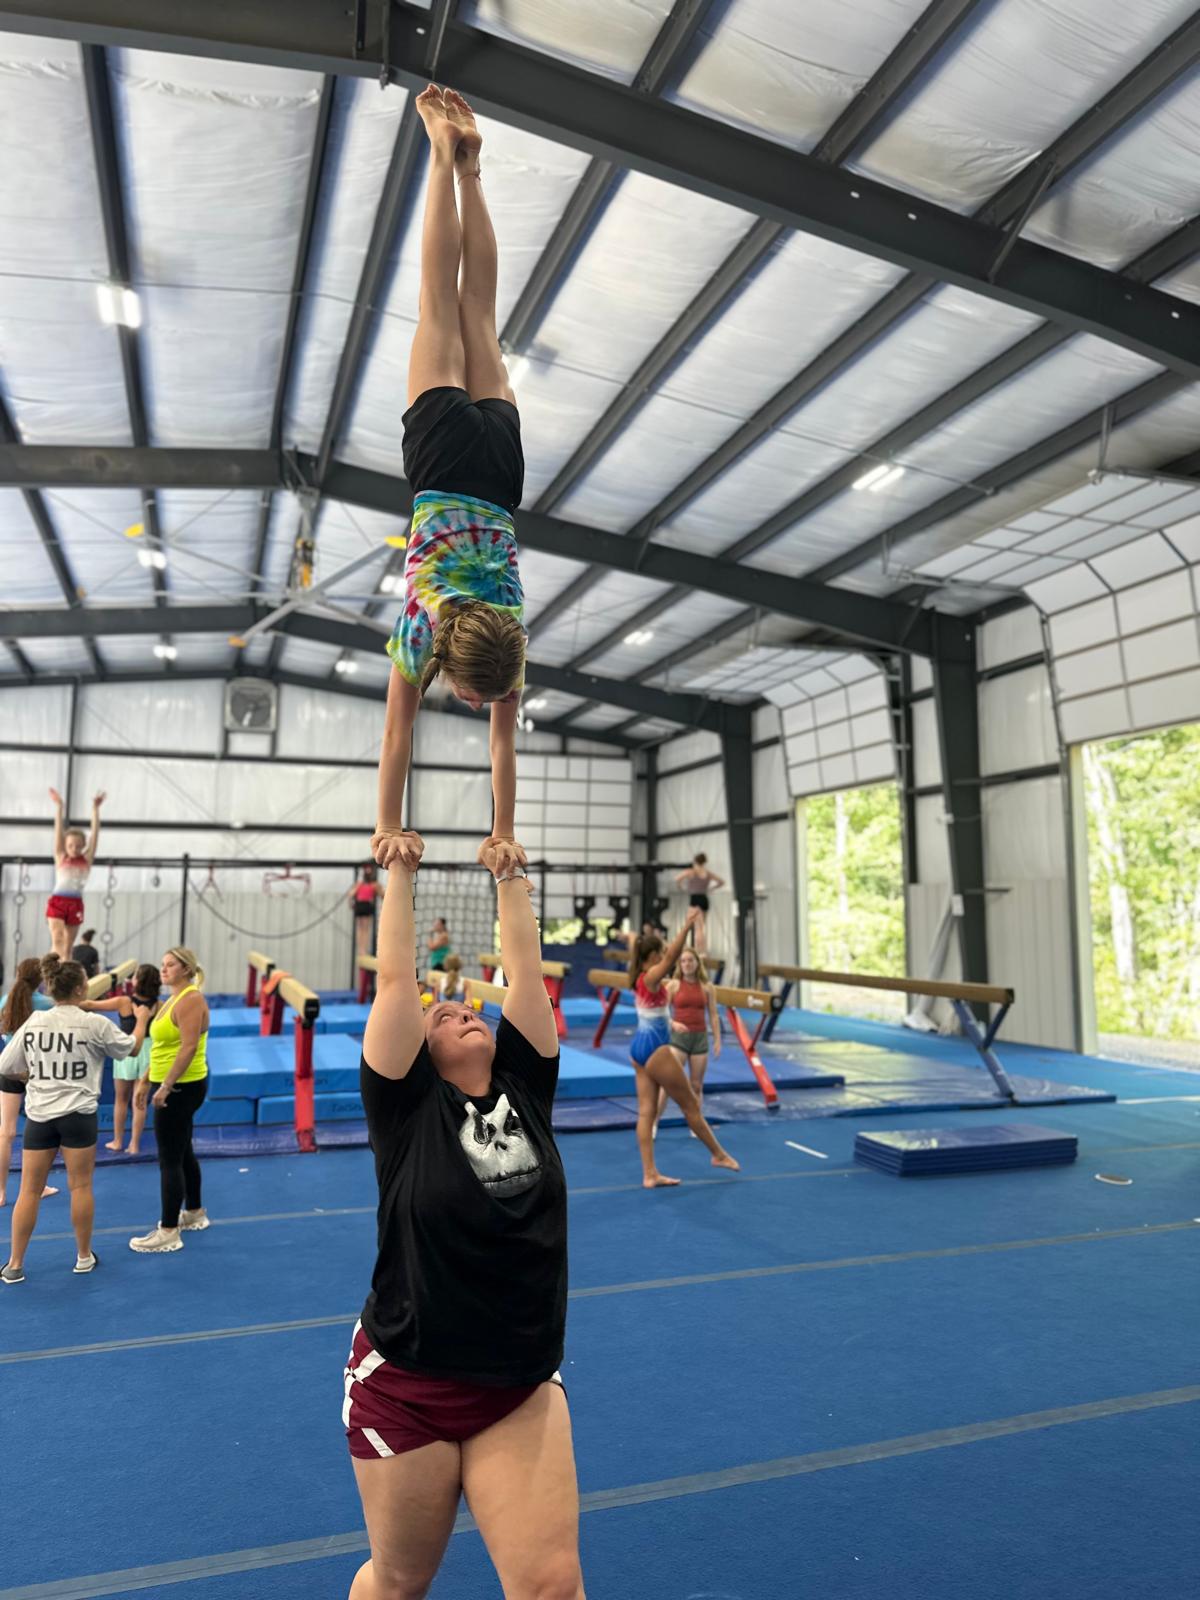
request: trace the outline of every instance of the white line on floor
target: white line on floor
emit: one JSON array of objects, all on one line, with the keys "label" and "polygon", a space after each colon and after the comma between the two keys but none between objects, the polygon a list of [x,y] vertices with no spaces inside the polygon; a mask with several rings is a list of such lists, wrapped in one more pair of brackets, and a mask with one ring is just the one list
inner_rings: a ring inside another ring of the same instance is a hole
[{"label": "white line on floor", "polygon": [[1200,1102],[1200,1094],[1194,1095],[1158,1096],[1152,1097],[1121,1099],[1118,1104],[1125,1105],[1134,1105],[1181,1102]]},{"label": "white line on floor", "polygon": [[789,1147],[801,1152],[809,1154],[820,1159],[829,1159],[826,1154],[806,1146],[787,1139],[784,1143]]}]

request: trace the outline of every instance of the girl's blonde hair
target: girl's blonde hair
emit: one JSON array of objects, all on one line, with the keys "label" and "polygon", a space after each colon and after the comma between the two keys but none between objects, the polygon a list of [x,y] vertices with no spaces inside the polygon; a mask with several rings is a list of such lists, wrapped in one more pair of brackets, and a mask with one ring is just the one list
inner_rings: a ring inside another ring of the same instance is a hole
[{"label": "girl's blonde hair", "polygon": [[695,981],[703,985],[709,984],[711,980],[707,971],[703,957],[692,946],[685,946],[681,952],[675,966],[675,976],[682,978],[682,963],[685,955],[690,954],[695,957],[697,964],[697,969]]},{"label": "girl's blonde hair", "polygon": [[199,959],[196,953],[188,947],[177,946],[170,947],[166,953],[176,959],[185,970],[191,980],[198,986],[202,985],[204,980],[204,972],[199,963]]},{"label": "girl's blonde hair", "polygon": [[446,608],[434,630],[432,655],[419,689],[423,696],[440,672],[459,689],[487,702],[502,700],[520,688],[524,675],[526,638],[521,624],[515,615],[477,600]]},{"label": "girl's blonde hair", "polygon": [[466,990],[462,974],[462,958],[458,954],[452,953],[447,955],[443,963],[442,998],[447,999],[455,998],[460,992]]}]

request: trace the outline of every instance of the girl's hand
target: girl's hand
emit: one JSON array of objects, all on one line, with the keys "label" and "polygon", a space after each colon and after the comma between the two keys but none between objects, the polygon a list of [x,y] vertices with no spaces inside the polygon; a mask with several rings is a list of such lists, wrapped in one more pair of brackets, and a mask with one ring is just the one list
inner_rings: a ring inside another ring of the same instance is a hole
[{"label": "girl's hand", "polygon": [[149,1086],[147,1080],[139,1080],[134,1091],[134,1102],[137,1110],[146,1110],[149,1095]]},{"label": "girl's hand", "polygon": [[720,1032],[715,1032],[712,1038],[712,1055],[714,1059],[720,1057],[722,1045]]},{"label": "girl's hand", "polygon": [[389,829],[377,829],[371,841],[371,852],[377,864],[386,870],[396,865],[414,873],[419,866],[424,850],[424,843],[418,834],[409,830]]},{"label": "girl's hand", "polygon": [[[476,859],[497,877],[508,875],[517,867],[527,868],[527,855],[523,847],[511,836],[501,836],[491,835],[481,843]],[[491,866],[491,858],[497,862],[496,866]],[[485,852],[489,858],[485,861]]]},{"label": "girl's hand", "polygon": [[702,913],[700,907],[690,907],[685,918],[685,926],[693,926],[700,920]]},{"label": "girl's hand", "polygon": [[49,795],[53,803],[57,808],[61,809],[64,803],[61,795],[55,788],[49,788]]},{"label": "girl's hand", "polygon": [[169,1091],[164,1083],[157,1089],[152,1098],[151,1102],[153,1106],[160,1109],[165,1108],[168,1103]]},{"label": "girl's hand", "polygon": [[106,800],[107,796],[106,792],[102,791],[95,794],[93,803],[95,808],[98,810]]},{"label": "girl's hand", "polygon": [[133,1015],[137,1021],[145,1021],[148,1025],[151,1015],[151,1009],[149,1005],[135,1004],[133,1007]]}]

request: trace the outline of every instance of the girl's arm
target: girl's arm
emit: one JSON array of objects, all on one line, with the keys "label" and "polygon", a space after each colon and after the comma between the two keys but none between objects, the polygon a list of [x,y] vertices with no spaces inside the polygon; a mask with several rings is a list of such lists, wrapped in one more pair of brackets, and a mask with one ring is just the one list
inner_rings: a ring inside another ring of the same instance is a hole
[{"label": "girl's arm", "polygon": [[686,881],[691,875],[690,871],[686,869],[675,876],[674,882],[677,887],[684,888]]},{"label": "girl's arm", "polygon": [[643,974],[647,988],[656,989],[664,977],[674,966],[685,944],[688,932],[700,915],[696,908],[691,908],[684,924],[664,953],[654,965],[645,970]]},{"label": "girl's arm", "polygon": [[409,870],[415,870],[420,856],[413,859],[411,849],[405,847],[401,838],[404,827],[404,799],[411,758],[413,729],[420,704],[420,690],[394,669],[389,681],[385,727],[381,750],[379,771],[377,825],[371,844],[372,853],[378,864],[384,866],[401,857]]},{"label": "girl's arm", "polygon": [[710,984],[704,985],[709,1005],[712,1040],[712,1052],[714,1056],[719,1056],[721,1048],[721,1026],[714,985]]},{"label": "girl's arm", "polygon": [[725,887],[725,881],[717,875],[713,873],[708,873],[708,888],[715,890]]},{"label": "girl's arm", "polygon": [[485,845],[495,845],[498,850],[497,872],[502,876],[518,865],[527,865],[526,853],[515,840],[516,752],[515,748],[519,702],[514,700],[491,703],[489,744],[493,797],[493,827]]},{"label": "girl's arm", "polygon": [[51,788],[49,793],[55,808],[54,821],[54,850],[56,867],[65,852],[64,813],[64,803],[61,795],[55,789]]},{"label": "girl's arm", "polygon": [[496,878],[507,879],[496,884],[501,948],[506,988],[501,1014],[519,1031],[538,1054],[545,1058],[558,1056],[559,1044],[553,1012],[541,971],[541,942],[532,900],[532,883],[525,877],[507,878],[513,867],[504,865],[501,849],[494,844],[481,852],[483,863]]},{"label": "girl's arm", "polygon": [[100,834],[100,809],[106,797],[105,792],[98,792],[94,797],[92,809],[90,831],[85,847],[85,854],[90,866],[93,862]]},{"label": "girl's arm", "polygon": [[364,1038],[364,1057],[372,1070],[384,1077],[398,1080],[406,1077],[419,1053],[424,1039],[424,1014],[416,972],[416,942],[413,900],[413,874],[399,862],[390,869],[378,929],[376,994],[370,1010]]},{"label": "girl's arm", "polygon": [[[154,1103],[160,1107],[165,1105],[169,1094],[192,1062],[207,1020],[208,1006],[199,994],[190,994],[176,1004],[173,1015],[180,1032],[180,1045],[165,1079],[157,1086],[153,1098]],[[145,1026],[139,1018],[139,1027],[144,1040]]]},{"label": "girl's arm", "polygon": [[118,995],[96,1000],[87,1000],[80,1002],[80,1009],[90,1012],[116,1012],[124,1018],[134,1013],[133,1003],[128,996]]}]

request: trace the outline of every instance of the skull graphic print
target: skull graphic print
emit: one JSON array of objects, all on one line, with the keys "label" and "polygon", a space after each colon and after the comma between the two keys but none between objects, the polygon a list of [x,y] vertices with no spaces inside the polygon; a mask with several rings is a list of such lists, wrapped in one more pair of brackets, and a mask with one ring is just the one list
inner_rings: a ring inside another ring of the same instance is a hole
[{"label": "skull graphic print", "polygon": [[460,1130],[460,1142],[476,1174],[489,1193],[501,1198],[508,1198],[525,1192],[534,1186],[541,1176],[541,1166],[536,1152],[506,1094],[501,1094],[492,1111],[481,1111],[470,1101],[466,1102],[464,1121]]}]

